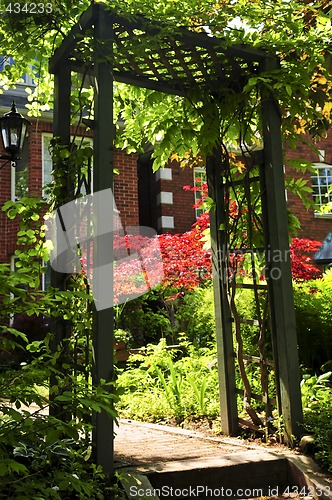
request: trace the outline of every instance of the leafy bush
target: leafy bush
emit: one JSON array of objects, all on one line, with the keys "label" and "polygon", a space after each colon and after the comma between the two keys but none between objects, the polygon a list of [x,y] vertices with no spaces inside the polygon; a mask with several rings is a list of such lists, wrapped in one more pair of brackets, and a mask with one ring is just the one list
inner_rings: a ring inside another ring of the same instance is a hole
[{"label": "leafy bush", "polygon": [[182,332],[186,332],[188,339],[198,347],[205,347],[215,340],[214,308],[213,295],[213,290],[211,286],[203,286],[187,292],[176,294],[176,289],[169,289],[165,291],[160,287],[152,291],[148,294],[125,305],[118,320],[118,324],[132,332],[134,339],[134,345],[138,347],[152,343],[156,344],[161,338],[165,338],[168,344],[177,344]]},{"label": "leafy bush", "polygon": [[301,384],[303,408],[304,412],[304,424],[306,429],[315,435],[315,444],[317,448],[316,457],[319,461],[328,471],[332,472],[332,397],[331,378],[332,372],[328,372],[318,376],[316,375],[312,376],[308,375],[303,379]]},{"label": "leafy bush", "polygon": [[147,354],[132,357],[128,368],[120,373],[117,383],[121,396],[118,406],[118,410],[122,416],[150,421],[167,421],[175,418],[178,422],[187,417],[199,415],[214,419],[219,413],[218,379],[216,366],[209,368],[209,363],[215,358],[215,352],[195,350],[189,342],[183,342],[180,350],[173,351],[166,350],[165,340],[161,340],[157,346],[148,346]]},{"label": "leafy bush", "polygon": [[130,331],[133,337],[132,347],[140,347],[152,343],[157,343],[160,338],[167,338],[171,344],[173,332],[168,310],[158,288],[149,293],[124,305],[121,309],[121,313],[117,320],[117,327]]},{"label": "leafy bush", "polygon": [[[0,359],[2,363],[9,364],[14,364],[25,363],[29,361],[33,358],[33,353],[28,351],[25,347],[27,342],[31,343],[35,341],[40,341],[44,339],[49,330],[49,323],[47,319],[41,315],[35,313],[29,316],[23,312],[15,317],[9,329],[4,329],[0,345]],[[12,347],[8,350],[4,349],[6,343]]]},{"label": "leafy bush", "polygon": [[[36,499],[91,498],[101,499],[108,498],[111,487],[101,469],[93,463],[89,434],[91,430],[91,409],[99,412],[103,409],[111,418],[115,418],[112,402],[115,398],[107,389],[88,385],[83,377],[78,378],[68,373],[66,378],[55,363],[56,356],[49,349],[49,334],[44,341],[27,344],[26,349],[34,351],[35,357],[31,362],[19,370],[7,370],[1,374],[0,387],[2,398],[0,406],[0,497],[20,499],[32,498]],[[57,416],[48,413],[51,398]],[[49,380],[52,375],[57,384],[49,387]],[[72,415],[71,419],[63,420],[62,412]],[[64,390],[68,386],[72,390]]]},{"label": "leafy bush", "polygon": [[175,313],[175,325],[177,332],[185,332],[190,342],[198,348],[206,347],[215,342],[215,330],[214,307],[213,288],[211,283],[201,287],[197,287],[194,291],[186,293],[183,297],[177,298],[174,305]]},{"label": "leafy bush", "polygon": [[129,347],[132,340],[132,336],[130,332],[128,330],[120,329],[122,328],[118,328],[113,331],[113,337],[115,342],[120,343],[118,342],[123,342],[125,343],[127,347]]},{"label": "leafy bush", "polygon": [[332,360],[332,270],[329,270],[323,275],[322,279],[294,284],[294,297],[300,362],[314,373],[320,370],[322,365]]}]

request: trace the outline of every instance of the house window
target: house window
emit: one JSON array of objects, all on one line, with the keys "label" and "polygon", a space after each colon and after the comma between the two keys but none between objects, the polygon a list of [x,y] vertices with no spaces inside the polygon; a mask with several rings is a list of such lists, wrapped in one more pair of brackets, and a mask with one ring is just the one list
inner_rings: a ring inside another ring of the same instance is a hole
[{"label": "house window", "polygon": [[45,269],[45,270],[41,276],[41,286],[43,291],[46,291],[51,285],[51,267],[50,262],[44,262],[44,260],[42,264]]},{"label": "house window", "polygon": [[[317,215],[321,215],[320,209],[327,204],[332,202],[332,166],[325,163],[315,163],[314,166],[315,172],[311,175],[313,193],[313,197],[317,208],[315,214]],[[324,215],[332,216],[332,211],[327,214]]]},{"label": "house window", "polygon": [[204,168],[194,168],[194,184],[195,192],[194,190],[195,198],[195,214],[197,219],[204,211],[204,209],[200,207],[200,205],[201,199],[204,193],[204,187],[206,186],[207,180],[206,172]]},{"label": "house window", "polygon": [[50,134],[43,134],[42,139],[42,167],[43,165],[42,174],[43,197],[45,194],[44,187],[52,181],[52,172],[53,168],[52,163],[52,158],[50,150],[50,144],[53,136]]},{"label": "house window", "polygon": [[27,137],[24,143],[23,148],[20,154],[20,160],[18,160],[15,167],[11,167],[11,197],[12,201],[19,201],[24,197],[28,196],[28,142]]},{"label": "house window", "polygon": [[14,61],[12,57],[4,56],[0,56],[0,71],[3,71],[7,65],[13,65],[14,63]]}]

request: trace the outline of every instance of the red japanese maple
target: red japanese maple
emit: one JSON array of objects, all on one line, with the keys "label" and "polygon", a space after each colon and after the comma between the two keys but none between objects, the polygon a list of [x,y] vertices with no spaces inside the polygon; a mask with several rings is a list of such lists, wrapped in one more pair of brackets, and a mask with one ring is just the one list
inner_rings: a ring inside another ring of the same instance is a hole
[{"label": "red japanese maple", "polygon": [[322,244],[320,241],[312,240],[305,238],[293,238],[290,247],[290,255],[292,271],[292,275],[295,280],[303,280],[316,279],[322,277],[322,272],[318,268],[313,265],[312,256],[321,246]]},{"label": "red japanese maple", "polygon": [[208,226],[209,219],[208,214],[204,213],[193,226],[191,230],[183,234],[163,234],[159,236],[159,242],[164,265],[165,276],[161,286],[168,287],[175,287],[181,290],[189,290],[193,289],[205,280],[211,276],[211,251],[204,249],[203,232]]},{"label": "red japanese maple", "polygon": [[[189,290],[194,288],[204,280],[211,277],[211,253],[204,248],[204,231],[209,228],[209,214],[205,211],[197,220],[191,230],[181,235],[180,234],[172,235],[168,234],[159,236],[159,241],[161,248],[163,258],[165,275],[163,282],[163,286],[174,286],[182,289]],[[320,270],[314,266],[312,259],[312,255],[321,246],[321,242],[308,239],[293,238],[290,248],[290,252],[292,275],[295,280],[306,280],[319,278],[323,275]],[[207,187],[204,183],[201,188],[202,196],[197,202],[195,207],[201,208],[207,196]],[[231,216],[236,217],[238,213],[236,203],[232,201],[231,206]],[[197,187],[184,186],[184,190],[188,190],[197,191]]]}]

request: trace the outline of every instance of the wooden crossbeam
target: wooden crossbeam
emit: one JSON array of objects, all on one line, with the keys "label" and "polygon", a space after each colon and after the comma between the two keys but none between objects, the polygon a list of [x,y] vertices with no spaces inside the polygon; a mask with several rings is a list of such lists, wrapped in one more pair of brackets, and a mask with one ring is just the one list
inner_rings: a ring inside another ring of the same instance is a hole
[{"label": "wooden crossbeam", "polygon": [[258,320],[254,319],[248,319],[240,317],[239,320],[241,324],[244,324],[257,327],[260,327],[260,322]]},{"label": "wooden crossbeam", "polygon": [[[234,186],[243,186],[245,181],[244,177],[243,179],[235,180],[237,181],[232,181],[231,185]],[[259,176],[255,176],[253,177],[247,177],[247,182],[251,183],[255,182],[259,182],[260,181],[260,177]]]},{"label": "wooden crossbeam", "polygon": [[[261,365],[262,361],[258,356],[254,356],[246,354],[244,354],[243,357],[245,360],[250,361]],[[262,362],[268,366],[272,367],[273,369],[275,365],[273,361],[269,360],[265,360]]]},{"label": "wooden crossbeam", "polygon": [[245,283],[237,283],[236,286],[236,288],[246,289],[255,290],[268,290],[268,288],[266,284],[257,284],[257,285]]}]

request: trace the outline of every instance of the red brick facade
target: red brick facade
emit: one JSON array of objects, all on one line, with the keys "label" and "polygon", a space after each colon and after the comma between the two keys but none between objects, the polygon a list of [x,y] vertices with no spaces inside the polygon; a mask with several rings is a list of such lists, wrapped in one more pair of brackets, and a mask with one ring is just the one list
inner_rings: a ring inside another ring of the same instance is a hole
[{"label": "red brick facade", "polygon": [[[17,239],[16,232],[17,234],[17,229],[13,222],[8,219],[5,213],[1,209],[0,214],[0,262],[8,262],[10,256],[13,252],[13,246]],[[0,171],[0,206],[1,208],[6,201],[11,199],[11,168],[9,164],[6,164]]]},{"label": "red brick facade", "polygon": [[173,169],[172,181],[167,181],[165,180],[161,181],[161,191],[167,191],[169,190],[173,192],[173,205],[165,205],[165,207],[163,215],[170,216],[174,214],[175,222],[175,232],[179,232],[181,233],[187,231],[195,221],[195,210],[193,209],[194,199],[193,193],[190,191],[184,191],[182,186],[189,185],[193,186],[194,181],[192,168],[181,169],[178,165],[173,163],[167,165]]}]

